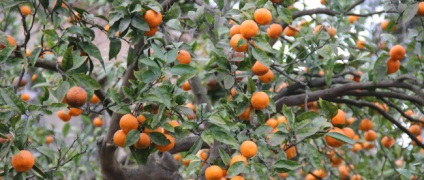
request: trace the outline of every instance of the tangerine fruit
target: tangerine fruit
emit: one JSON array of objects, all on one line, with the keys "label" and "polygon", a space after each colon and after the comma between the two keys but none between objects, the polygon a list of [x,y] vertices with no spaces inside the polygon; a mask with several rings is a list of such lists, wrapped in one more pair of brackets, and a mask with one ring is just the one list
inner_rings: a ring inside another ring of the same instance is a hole
[{"label": "tangerine fruit", "polygon": [[18,172],[23,172],[27,171],[31,169],[35,163],[34,157],[33,156],[31,152],[26,150],[21,150],[19,153],[12,156],[11,161],[12,167]]},{"label": "tangerine fruit", "polygon": [[254,13],[254,19],[256,22],[257,23],[261,25],[265,25],[270,23],[272,19],[272,14],[268,9],[264,8],[259,8],[261,9],[257,9]]},{"label": "tangerine fruit", "polygon": [[158,13],[152,10],[147,10],[145,14],[144,13],[144,18],[147,23],[149,26],[150,27],[156,27],[160,25],[162,21],[162,14],[160,12]]},{"label": "tangerine fruit", "polygon": [[180,50],[178,53],[177,57],[176,57],[180,64],[190,64],[191,60],[191,56],[189,52],[185,50]]},{"label": "tangerine fruit", "polygon": [[251,98],[251,104],[254,109],[258,110],[262,110],[269,106],[269,96],[264,92],[257,92],[253,94]]},{"label": "tangerine fruit", "polygon": [[259,33],[259,28],[255,21],[251,20],[246,20],[241,24],[240,28],[240,32],[242,36],[243,37],[247,39],[251,38],[255,36]]},{"label": "tangerine fruit", "polygon": [[137,129],[139,125],[136,117],[135,117],[131,114],[125,114],[120,118],[119,125],[122,130],[126,133],[127,133],[132,130]]},{"label": "tangerine fruit", "polygon": [[245,157],[250,158],[256,155],[256,154],[258,150],[258,148],[255,142],[251,141],[247,140],[249,141],[245,141],[241,144],[240,149],[241,154]]}]

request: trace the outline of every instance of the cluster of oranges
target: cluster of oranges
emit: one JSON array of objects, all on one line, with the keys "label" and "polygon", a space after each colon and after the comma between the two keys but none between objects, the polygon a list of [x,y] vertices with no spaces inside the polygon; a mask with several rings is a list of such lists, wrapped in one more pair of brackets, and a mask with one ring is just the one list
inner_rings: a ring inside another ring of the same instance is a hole
[{"label": "cluster of oranges", "polygon": [[266,84],[266,83],[270,83],[274,78],[274,73],[266,66],[261,63],[262,62],[256,61],[254,65],[253,65],[251,69],[252,73],[258,76],[259,81]]},{"label": "cluster of oranges", "polygon": [[239,117],[242,120],[249,121],[250,119],[250,112],[252,107],[255,110],[262,110],[269,106],[269,96],[264,92],[259,91],[261,92],[259,92],[255,92],[252,96],[250,102],[251,104],[252,105],[247,108],[246,109]]},{"label": "cluster of oranges", "polygon": [[391,74],[396,72],[399,70],[400,66],[400,60],[403,59],[406,53],[406,51],[404,47],[400,45],[396,45],[392,47],[389,52],[390,57],[388,61],[386,62],[387,64],[387,74]]},{"label": "cluster of oranges", "polygon": [[[141,124],[147,119],[143,115],[139,115],[137,118],[131,114],[124,114],[120,120],[119,125],[121,129],[115,132],[113,137],[113,141],[117,146],[124,147],[126,138],[129,131],[133,130],[137,130],[139,127],[139,123]],[[175,139],[164,130],[163,128],[159,127],[158,129],[152,130],[145,128],[142,133],[140,133],[139,139],[133,144],[135,148],[140,149],[145,149],[151,146],[152,142],[150,138],[149,133],[154,132],[162,133],[171,143],[164,145],[155,144],[155,148],[161,152],[165,152],[170,150],[174,148],[175,143]],[[179,123],[175,121],[170,121],[169,124],[174,127],[179,126]]]},{"label": "cluster of oranges", "polygon": [[[65,96],[63,100],[64,103],[68,104],[69,108],[70,109],[64,110],[60,110],[57,112],[57,116],[62,120],[66,122],[70,120],[72,116],[80,116],[83,112],[84,111],[80,108],[86,103],[88,97],[87,93],[84,88],[77,86],[73,86],[75,87],[70,88]],[[100,100],[97,96],[97,95],[93,94],[92,98],[90,99],[90,103],[92,104],[96,104],[100,102]],[[96,120],[95,126],[101,126],[102,122],[100,124],[100,120]]]},{"label": "cluster of oranges", "polygon": [[[257,155],[258,148],[255,142],[248,140],[242,143],[239,150],[240,150],[240,155],[236,155],[230,159],[230,166],[237,162],[244,162],[245,167],[248,163],[248,162],[247,158],[251,158]],[[211,165],[213,166],[208,167],[205,172],[205,178],[208,180],[220,180],[224,177],[226,173],[226,169],[222,169],[222,168],[216,165]],[[238,176],[234,176],[231,180],[244,180],[244,177],[243,177],[239,175]]]}]

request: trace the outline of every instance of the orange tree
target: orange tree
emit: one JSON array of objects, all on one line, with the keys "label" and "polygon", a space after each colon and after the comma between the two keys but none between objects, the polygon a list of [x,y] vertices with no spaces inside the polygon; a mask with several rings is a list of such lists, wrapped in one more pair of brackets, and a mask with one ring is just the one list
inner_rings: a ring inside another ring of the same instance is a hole
[{"label": "orange tree", "polygon": [[422,136],[424,95],[424,68],[422,61],[424,3],[411,0],[399,1],[376,1],[372,4],[363,0],[348,0],[320,1],[316,0],[204,1],[167,0],[157,1],[66,1],[32,0],[14,2],[0,1],[0,76],[0,177],[20,179],[36,177],[47,179],[59,178],[82,179],[94,178],[115,179],[272,179],[420,179],[424,173]]}]

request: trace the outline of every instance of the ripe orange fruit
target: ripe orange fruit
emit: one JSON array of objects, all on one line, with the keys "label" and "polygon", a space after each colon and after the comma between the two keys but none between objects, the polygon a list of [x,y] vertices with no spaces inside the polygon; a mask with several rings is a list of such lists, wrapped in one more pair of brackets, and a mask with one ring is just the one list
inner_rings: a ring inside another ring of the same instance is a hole
[{"label": "ripe orange fruit", "polygon": [[23,93],[20,95],[20,99],[24,101],[29,101],[31,98],[29,94],[27,93]]},{"label": "ripe orange fruit", "polygon": [[33,74],[31,77],[31,81],[33,82],[36,81],[36,80],[38,76],[37,74]]},{"label": "ripe orange fruit", "polygon": [[208,156],[207,150],[199,150],[198,153],[198,155],[202,161],[206,161]]},{"label": "ripe orange fruit", "polygon": [[246,166],[248,164],[247,159],[247,158],[241,155],[237,155],[233,157],[230,161],[230,166],[236,162],[243,161]]},{"label": "ripe orange fruit", "polygon": [[176,57],[180,64],[190,64],[191,60],[191,56],[189,52],[185,50],[180,50],[178,53],[177,57]]},{"label": "ripe orange fruit", "polygon": [[93,94],[92,98],[90,100],[91,105],[92,104],[96,104],[100,102],[100,100],[97,95]]},{"label": "ripe orange fruit", "polygon": [[281,25],[276,23],[273,24],[272,23],[268,29],[267,28],[267,33],[268,37],[272,38],[273,39],[279,38],[281,34],[283,31],[283,29]]},{"label": "ripe orange fruit", "polygon": [[343,179],[347,177],[348,175],[349,177],[349,168],[345,165],[340,165],[338,168],[340,175],[341,178]]},{"label": "ripe orange fruit", "polygon": [[[326,135],[325,138],[325,140],[328,146],[335,147],[339,147],[345,143],[343,142]],[[345,135],[344,131],[339,128],[336,127],[332,129],[328,132],[332,132],[341,134]]]},{"label": "ripe orange fruit", "polygon": [[288,177],[288,173],[281,173],[280,172],[279,177],[283,178],[283,179]]},{"label": "ripe orange fruit", "polygon": [[179,122],[175,120],[172,120],[168,122],[171,126],[175,128],[176,127],[180,126]]},{"label": "ripe orange fruit", "polygon": [[373,125],[372,121],[369,119],[362,119],[361,123],[360,121],[359,129],[361,129],[363,131],[367,131],[371,129],[372,129]]},{"label": "ripe orange fruit", "polygon": [[384,147],[389,148],[393,146],[395,142],[395,139],[387,136],[385,136],[381,139],[381,143]]},{"label": "ripe orange fruit", "polygon": [[231,27],[229,31],[229,36],[232,37],[237,34],[238,34],[242,33],[240,31],[240,25],[235,25]]},{"label": "ripe orange fruit", "polygon": [[93,126],[97,127],[101,127],[103,124],[103,120],[99,117],[97,117],[93,119]]},{"label": "ripe orange fruit", "polygon": [[325,6],[326,0],[320,0],[320,2],[323,6],[324,4]]},{"label": "ripe orange fruit", "polygon": [[357,48],[362,49],[366,46],[363,45],[365,45],[365,41],[361,40],[357,40]]},{"label": "ripe orange fruit", "polygon": [[297,147],[293,146],[291,147],[286,150],[285,151],[287,158],[287,159],[291,159],[295,157],[297,155],[296,148]]},{"label": "ripe orange fruit", "polygon": [[325,26],[324,29],[322,25],[318,25],[314,28],[313,33],[316,34],[321,30],[324,31],[326,31]]},{"label": "ripe orange fruit", "polygon": [[351,24],[358,20],[359,20],[360,17],[358,16],[350,15],[352,16],[348,16],[348,20],[350,24],[351,22]]},{"label": "ripe orange fruit", "polygon": [[254,13],[254,19],[256,22],[257,23],[261,25],[265,25],[270,23],[272,19],[272,14],[269,10],[264,8],[259,8],[261,9],[257,9]]},{"label": "ripe orange fruit", "polygon": [[346,123],[346,115],[344,111],[340,109],[338,109],[338,111],[336,115],[332,118],[331,117],[331,122],[333,126],[344,126]]},{"label": "ripe orange fruit", "polygon": [[248,141],[245,141],[241,144],[240,149],[241,154],[245,157],[250,158],[255,156],[258,150],[256,143],[252,141],[246,140]]},{"label": "ripe orange fruit", "polygon": [[308,174],[305,176],[305,180],[317,180],[317,178],[311,174]]},{"label": "ripe orange fruit", "polygon": [[[16,41],[12,36],[8,35],[6,35],[7,37],[7,41],[8,39],[9,46],[16,46]],[[6,46],[0,43],[0,49],[6,48],[4,47]]]},{"label": "ripe orange fruit", "polygon": [[421,16],[424,16],[424,2],[420,2],[419,4],[418,2],[418,7],[417,14]]},{"label": "ripe orange fruit", "polygon": [[140,133],[140,135],[139,139],[134,145],[135,148],[140,149],[144,149],[150,146],[151,142],[151,140],[148,134],[144,133]]},{"label": "ripe orange fruit", "polygon": [[[233,50],[237,52],[243,52],[247,51],[248,47],[247,40],[240,34],[236,34],[231,37],[230,44]],[[239,41],[242,40],[244,41],[244,44],[239,46],[237,46]]]},{"label": "ripe orange fruit", "polygon": [[361,150],[362,150],[362,145],[358,143],[355,143],[353,146],[352,150],[353,152],[357,152]]},{"label": "ripe orange fruit", "polygon": [[334,28],[332,27],[328,27],[330,28],[327,28],[327,31],[330,36],[330,37],[334,37],[337,32],[338,31]]},{"label": "ripe orange fruit", "polygon": [[238,117],[243,120],[248,121],[250,120],[250,111],[251,107],[249,107],[251,106],[247,107],[247,109]]},{"label": "ripe orange fruit", "polygon": [[183,83],[182,88],[184,91],[188,91],[191,90],[191,86],[189,82],[190,81],[187,81]]},{"label": "ripe orange fruit", "polygon": [[256,61],[254,65],[253,65],[251,69],[253,74],[260,76],[266,74],[269,70],[270,69],[261,63],[262,62]]},{"label": "ripe orange fruit", "polygon": [[121,130],[116,131],[113,137],[113,140],[116,145],[122,147],[124,147],[124,145],[127,134],[121,129]]},{"label": "ripe orange fruit", "polygon": [[234,177],[229,180],[245,180],[245,178],[241,176],[234,176]]},{"label": "ripe orange fruit", "polygon": [[66,122],[70,120],[71,119],[71,115],[69,113],[65,113],[63,110],[61,110],[57,112],[57,116],[62,120]]},{"label": "ripe orange fruit", "polygon": [[286,117],[284,116],[278,116],[277,118],[278,124],[282,123],[282,122],[286,124],[288,123]]},{"label": "ripe orange fruit", "polygon": [[137,129],[139,125],[137,119],[131,114],[126,114],[122,116],[119,122],[119,125],[122,130],[126,133],[127,133],[132,130]]},{"label": "ripe orange fruit", "polygon": [[356,74],[356,76],[354,76],[353,80],[357,82],[360,82],[360,79],[363,74],[361,71],[357,71]]},{"label": "ripe orange fruit", "polygon": [[252,95],[251,100],[252,107],[257,110],[262,110],[269,106],[269,96],[264,92],[257,92]]},{"label": "ripe orange fruit", "polygon": [[272,128],[276,128],[278,125],[279,124],[277,120],[273,118],[271,118],[267,120],[266,123],[266,124]]},{"label": "ripe orange fruit", "polygon": [[183,165],[188,166],[190,164],[191,160],[183,160],[182,163]]},{"label": "ripe orange fruit", "polygon": [[364,139],[368,141],[374,141],[377,137],[377,133],[373,130],[369,130],[365,132],[364,135]]},{"label": "ripe orange fruit", "polygon": [[324,169],[320,169],[318,170],[314,170],[312,173],[317,176],[321,178],[325,178],[327,175],[326,171],[322,170]]},{"label": "ripe orange fruit", "polygon": [[356,174],[352,176],[350,180],[362,180],[362,177],[358,174]]},{"label": "ripe orange fruit", "polygon": [[156,27],[160,25],[162,21],[162,14],[160,12],[158,13],[152,10],[147,10],[145,14],[144,13],[144,18],[147,23],[149,26],[150,27]]},{"label": "ripe orange fruit", "polygon": [[346,127],[342,129],[347,137],[351,138],[352,140],[354,138],[355,134],[355,133],[351,128],[347,127]]},{"label": "ripe orange fruit", "polygon": [[71,107],[80,107],[84,105],[86,103],[87,99],[87,92],[82,88],[78,86],[73,86],[75,87],[70,88],[67,93],[65,97],[66,99],[67,104]]},{"label": "ripe orange fruit", "polygon": [[343,159],[336,155],[334,155],[330,157],[330,162],[331,160],[333,168],[335,166],[336,166],[340,165],[343,161]]},{"label": "ripe orange fruit", "polygon": [[70,108],[68,113],[70,114],[68,115],[74,116],[78,116],[82,114],[83,112],[83,110],[78,108]]},{"label": "ripe orange fruit", "polygon": [[157,144],[155,145],[157,149],[161,152],[165,152],[170,150],[174,148],[175,143],[175,139],[170,135],[168,134],[164,134],[166,137],[170,142],[169,144],[165,145],[157,145]]},{"label": "ripe orange fruit", "polygon": [[20,84],[18,86],[21,87],[26,85],[27,83],[27,79],[24,77],[23,76],[20,82],[19,81],[19,78],[20,77],[15,77],[13,81],[13,85],[15,85],[15,87],[18,83],[18,81],[19,83]]},{"label": "ripe orange fruit", "polygon": [[386,30],[389,23],[389,21],[387,20],[383,20],[385,21],[382,21],[380,25],[383,30]]},{"label": "ripe orange fruit", "polygon": [[33,166],[35,162],[34,158],[31,152],[26,150],[21,150],[19,153],[12,156],[11,161],[12,167],[18,172],[24,172],[30,170]]},{"label": "ripe orange fruit", "polygon": [[395,59],[390,59],[386,62],[387,66],[387,74],[391,74],[396,72],[400,69],[400,65],[401,65],[400,61]]},{"label": "ripe orange fruit", "polygon": [[47,144],[51,144],[49,143],[53,142],[54,139],[52,135],[47,135],[49,136],[46,136],[45,143]]},{"label": "ripe orange fruit", "polygon": [[259,28],[255,21],[251,20],[246,20],[241,24],[240,28],[240,32],[242,36],[243,37],[247,39],[251,38],[255,36],[259,33]]},{"label": "ripe orange fruit", "polygon": [[176,161],[180,161],[182,159],[182,155],[179,153],[175,154],[173,156]]},{"label": "ripe orange fruit", "polygon": [[411,110],[409,109],[404,112],[407,116],[413,116],[415,113]]},{"label": "ripe orange fruit", "polygon": [[140,114],[137,118],[137,120],[140,124],[144,124],[143,123],[146,119],[144,115]]},{"label": "ripe orange fruit", "polygon": [[222,170],[219,166],[215,165],[213,165],[211,166],[207,168],[206,168],[205,172],[205,176],[206,180],[221,180],[222,177],[223,179],[223,174]]},{"label": "ripe orange fruit", "polygon": [[280,2],[281,4],[281,0],[271,0],[271,2],[279,4]]},{"label": "ripe orange fruit", "polygon": [[25,16],[29,15],[30,13],[31,15],[31,8],[29,6],[25,5],[21,6],[20,5],[20,9],[19,7],[21,13]]},{"label": "ripe orange fruit", "polygon": [[286,36],[291,36],[291,37],[296,35],[297,34],[299,30],[293,26],[287,26],[286,28],[285,26],[284,33]]},{"label": "ripe orange fruit", "polygon": [[414,124],[416,125],[411,125],[409,128],[410,133],[416,136],[421,135],[422,132],[421,127],[421,126]]},{"label": "ripe orange fruit", "polygon": [[261,76],[258,76],[259,81],[266,84],[271,82],[274,78],[274,72],[273,74],[272,70],[269,70],[267,73]]},{"label": "ripe orange fruit", "polygon": [[150,30],[145,32],[144,35],[147,36],[154,36],[157,31],[158,31],[158,27],[157,26],[155,27],[150,27]]},{"label": "ripe orange fruit", "polygon": [[351,125],[355,120],[355,118],[353,117],[349,117],[351,118],[347,119],[346,123],[347,121],[347,125]]},{"label": "ripe orange fruit", "polygon": [[399,60],[403,59],[406,53],[406,51],[404,47],[400,45],[396,45],[394,46],[390,49],[389,54],[391,58],[392,59]]},{"label": "ripe orange fruit", "polygon": [[[422,143],[423,141],[423,140],[421,136],[417,136],[415,137],[419,140],[418,141]],[[410,143],[414,146],[416,146],[417,145],[415,141],[413,141]]]},{"label": "ripe orange fruit", "polygon": [[387,112],[388,110],[389,112],[389,107],[385,104],[381,104],[377,102],[373,103],[379,108]]}]

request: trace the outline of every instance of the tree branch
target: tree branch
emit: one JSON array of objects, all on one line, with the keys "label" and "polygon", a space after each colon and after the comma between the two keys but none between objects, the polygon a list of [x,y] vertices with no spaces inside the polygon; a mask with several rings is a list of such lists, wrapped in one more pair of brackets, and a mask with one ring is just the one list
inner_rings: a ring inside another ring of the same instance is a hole
[{"label": "tree branch", "polygon": [[424,144],[417,139],[416,136],[411,133],[406,127],[402,126],[400,122],[397,121],[384,110],[379,108],[379,107],[372,103],[368,102],[358,101],[346,99],[336,98],[324,98],[325,100],[337,103],[343,103],[353,105],[358,107],[362,107],[366,106],[370,108],[374,109],[377,111],[387,119],[399,129],[409,136],[419,147],[424,148]]}]

